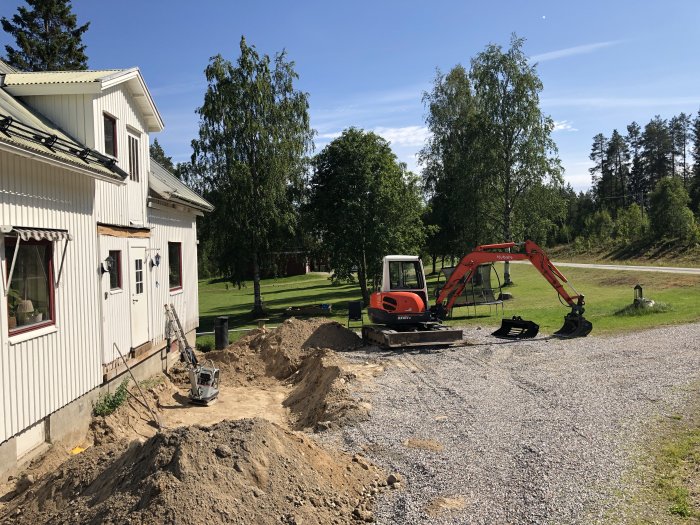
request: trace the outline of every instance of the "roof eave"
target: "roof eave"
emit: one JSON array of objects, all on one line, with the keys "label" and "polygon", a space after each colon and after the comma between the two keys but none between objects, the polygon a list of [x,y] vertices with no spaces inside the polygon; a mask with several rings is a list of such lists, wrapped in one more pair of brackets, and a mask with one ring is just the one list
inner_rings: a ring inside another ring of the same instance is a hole
[{"label": "roof eave", "polygon": [[99,94],[101,91],[101,86],[100,82],[86,82],[82,83],[67,83],[33,84],[3,85],[4,89],[11,95],[17,97],[49,95]]},{"label": "roof eave", "polygon": [[16,144],[12,144],[1,139],[0,137],[0,150],[5,151],[52,165],[58,167],[83,174],[95,179],[105,181],[121,186],[126,184],[126,180],[116,175],[111,176],[88,167],[82,167],[75,164],[63,161],[51,156],[42,154],[40,152],[29,149]]},{"label": "roof eave", "polygon": [[164,130],[164,123],[138,67],[135,67],[101,78],[101,85],[103,90],[128,81],[132,90],[132,94],[140,106],[143,113],[147,120],[148,132],[158,132]]}]

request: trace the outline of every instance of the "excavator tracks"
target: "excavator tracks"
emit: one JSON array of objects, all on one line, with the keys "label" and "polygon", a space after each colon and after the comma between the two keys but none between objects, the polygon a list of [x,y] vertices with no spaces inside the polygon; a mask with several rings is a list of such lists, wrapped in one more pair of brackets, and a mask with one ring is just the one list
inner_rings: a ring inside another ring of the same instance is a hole
[{"label": "excavator tracks", "polygon": [[409,330],[401,331],[382,326],[366,325],[362,327],[362,337],[365,342],[379,346],[383,348],[403,348],[421,346],[447,346],[459,343],[463,341],[463,333],[462,329],[455,329],[436,323],[431,323]]}]

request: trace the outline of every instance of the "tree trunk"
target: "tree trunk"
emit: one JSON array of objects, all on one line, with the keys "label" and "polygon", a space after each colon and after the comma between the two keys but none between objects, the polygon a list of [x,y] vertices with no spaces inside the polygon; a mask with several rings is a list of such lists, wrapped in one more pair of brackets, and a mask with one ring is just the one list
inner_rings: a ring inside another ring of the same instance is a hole
[{"label": "tree trunk", "polygon": [[266,313],[264,305],[262,301],[261,293],[260,280],[260,269],[258,259],[258,254],[254,252],[253,257],[253,273],[254,295],[254,301],[253,312],[255,315],[262,316]]},{"label": "tree trunk", "polygon": [[432,274],[435,274],[436,272],[436,263],[437,255],[432,255]]},{"label": "tree trunk", "polygon": [[[504,210],[504,242],[510,242],[512,237],[510,219],[510,208],[507,203]],[[510,277],[510,265],[509,261],[505,261],[504,266],[504,281],[503,286],[509,286],[513,284],[513,283]],[[506,186],[506,191],[509,191],[509,183]],[[510,253],[511,249],[507,249],[508,253]]]},{"label": "tree trunk", "polygon": [[363,254],[363,259],[358,266],[358,278],[360,285],[362,296],[363,304],[365,307],[369,306],[369,292],[367,286],[367,274],[366,263],[364,259],[364,251]]}]

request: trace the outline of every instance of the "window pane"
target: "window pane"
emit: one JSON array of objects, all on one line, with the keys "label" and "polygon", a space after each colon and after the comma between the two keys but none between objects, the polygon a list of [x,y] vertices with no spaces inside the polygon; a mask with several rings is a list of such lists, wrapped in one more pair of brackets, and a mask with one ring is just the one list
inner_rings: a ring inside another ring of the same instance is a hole
[{"label": "window pane", "polygon": [[419,268],[417,262],[403,262],[403,287],[406,288],[415,289],[420,288],[419,276]]},{"label": "window pane", "polygon": [[139,142],[135,137],[129,136],[129,168],[130,178],[135,181],[139,181],[139,165],[138,146]]},{"label": "window pane", "polygon": [[105,147],[105,153],[112,156],[116,156],[116,124],[115,120],[108,116],[104,114],[104,125]]},{"label": "window pane", "polygon": [[122,288],[121,273],[121,251],[109,251],[109,256],[111,260],[110,275],[110,290],[118,289]]},{"label": "window pane", "polygon": [[169,276],[169,285],[171,289],[182,287],[181,264],[181,243],[168,243]]},{"label": "window pane", "polygon": [[[8,297],[9,326],[10,330],[21,329],[52,320],[51,257],[51,243],[30,243],[22,242],[19,246],[13,275],[10,283]],[[15,250],[15,245],[7,243],[6,248],[6,259],[8,263],[8,273]]]},{"label": "window pane", "polygon": [[390,287],[391,289],[395,289],[400,288],[400,262],[396,261],[389,261]]}]

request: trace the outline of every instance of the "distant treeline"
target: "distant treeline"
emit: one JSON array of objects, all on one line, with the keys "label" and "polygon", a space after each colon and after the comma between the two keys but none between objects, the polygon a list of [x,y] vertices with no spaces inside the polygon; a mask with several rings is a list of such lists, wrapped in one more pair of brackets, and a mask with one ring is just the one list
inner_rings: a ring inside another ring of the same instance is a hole
[{"label": "distant treeline", "polygon": [[637,122],[629,123],[623,136],[616,128],[608,138],[601,132],[593,138],[590,158],[595,164],[590,170],[593,185],[588,192],[576,194],[566,190],[568,218],[558,241],[569,242],[580,238],[602,241],[625,242],[641,240],[656,241],[664,238],[677,240],[682,245],[697,243],[698,231],[695,218],[700,212],[700,113],[693,118],[684,112],[667,120],[657,115],[642,128]]}]

